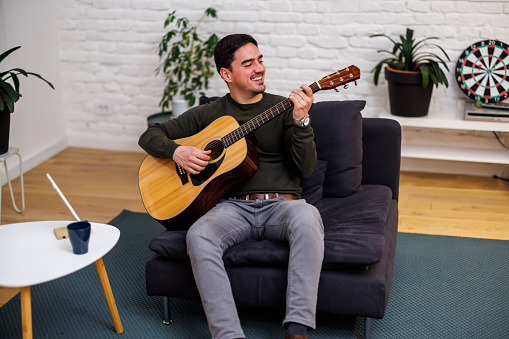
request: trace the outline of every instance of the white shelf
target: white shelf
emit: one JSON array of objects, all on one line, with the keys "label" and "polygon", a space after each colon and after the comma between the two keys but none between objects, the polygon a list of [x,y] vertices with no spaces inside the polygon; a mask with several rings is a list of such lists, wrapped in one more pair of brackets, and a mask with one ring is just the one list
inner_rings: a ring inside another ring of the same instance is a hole
[{"label": "white shelf", "polygon": [[[403,158],[423,159],[493,164],[509,165],[509,150],[501,149],[496,150],[462,147],[456,147],[429,145],[422,145],[405,143],[402,146],[401,154]],[[387,110],[382,113],[380,117],[396,120],[404,127],[459,130],[480,131],[509,132],[509,122],[472,121],[464,120],[461,112],[448,113],[432,112],[424,117],[401,117],[393,115]]]},{"label": "white shelf", "polygon": [[509,151],[505,150],[491,150],[467,148],[451,147],[412,145],[407,144],[402,146],[401,156],[407,158],[428,159],[454,161],[476,162],[483,163],[502,164],[509,165]]},{"label": "white shelf", "polygon": [[379,117],[384,118],[392,119],[399,122],[401,126],[412,127],[446,129],[469,130],[488,131],[509,132],[509,122],[497,122],[475,121],[462,120],[462,119],[447,118],[439,119],[428,116],[422,117],[401,117],[393,115],[388,112],[385,112]]}]

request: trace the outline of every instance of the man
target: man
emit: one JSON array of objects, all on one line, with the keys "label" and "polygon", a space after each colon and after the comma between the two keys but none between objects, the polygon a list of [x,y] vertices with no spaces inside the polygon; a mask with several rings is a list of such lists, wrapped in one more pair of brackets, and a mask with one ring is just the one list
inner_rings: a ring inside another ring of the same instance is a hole
[{"label": "man", "polygon": [[[259,162],[258,170],[250,179],[232,190],[212,209],[194,223],[188,231],[186,241],[193,272],[205,311],[212,337],[221,339],[244,338],[222,257],[227,248],[249,239],[272,239],[288,241],[290,246],[286,300],[286,314],[283,325],[286,330],[285,338],[307,338],[307,330],[315,328],[315,318],[318,284],[324,250],[322,221],[317,209],[300,198],[300,178],[310,176],[316,163],[316,150],[313,138],[313,131],[309,124],[308,112],[313,102],[312,90],[303,84],[302,89],[293,90],[289,97],[294,106],[254,131]],[[194,147],[176,144],[173,140],[196,134],[220,116],[231,115],[241,124],[280,102],[286,98],[265,93],[263,57],[254,38],[244,34],[235,34],[224,37],[216,46],[214,53],[217,70],[228,86],[230,93],[209,104],[193,108],[176,118],[150,127],[140,138],[139,145],[152,156],[171,158],[189,173],[198,174],[208,163],[210,151],[204,151]]]}]

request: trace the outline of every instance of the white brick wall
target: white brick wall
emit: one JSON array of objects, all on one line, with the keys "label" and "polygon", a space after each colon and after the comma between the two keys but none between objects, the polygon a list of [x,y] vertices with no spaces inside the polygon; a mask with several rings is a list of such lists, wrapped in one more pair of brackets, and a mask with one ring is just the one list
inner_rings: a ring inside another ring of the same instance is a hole
[{"label": "white brick wall", "polygon": [[[177,15],[197,20],[207,6],[218,9],[219,20],[208,20],[203,26],[221,36],[236,32],[250,33],[258,40],[267,68],[267,86],[269,92],[285,95],[303,83],[308,84],[337,69],[354,64],[362,70],[360,84],[336,93],[331,91],[316,93],[316,101],[348,99],[365,99],[368,103],[363,113],[367,116],[377,116],[384,110],[388,111],[387,89],[384,79],[378,87],[373,86],[371,70],[382,56],[375,51],[391,47],[387,39],[370,39],[369,34],[384,33],[395,37],[404,33],[407,27],[415,29],[415,37],[438,36],[440,44],[450,56],[449,88],[442,87],[434,92],[430,114],[437,116],[444,114],[455,115],[462,110],[465,97],[459,90],[453,77],[454,67],[460,52],[473,42],[490,38],[509,43],[509,1],[452,0],[448,1],[403,0],[383,1],[360,1],[344,0],[304,1],[298,0],[260,1],[213,0],[207,1],[166,0],[56,0],[64,90],[64,103],[71,144],[108,148],[107,144],[101,143],[101,138],[126,140],[126,149],[134,148],[138,137],[146,127],[146,117],[159,111],[158,105],[162,91],[162,78],[153,76],[158,60],[155,51],[163,32],[163,22],[170,10],[177,9]],[[211,83],[207,95],[222,95],[228,90],[217,75]],[[93,108],[98,104],[109,104],[110,115],[97,114]],[[487,134],[485,144],[492,145],[491,136]],[[476,139],[483,140],[483,136],[472,132]],[[462,142],[453,137],[452,142]]]}]

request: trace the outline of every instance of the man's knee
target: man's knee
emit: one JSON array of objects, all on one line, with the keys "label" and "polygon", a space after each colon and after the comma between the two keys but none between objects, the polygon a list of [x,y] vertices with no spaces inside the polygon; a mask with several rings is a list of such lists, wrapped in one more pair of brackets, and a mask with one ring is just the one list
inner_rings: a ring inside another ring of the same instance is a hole
[{"label": "man's knee", "polygon": [[307,236],[315,237],[323,239],[323,224],[320,213],[316,207],[307,203],[304,201],[299,200],[300,204],[295,204],[292,211],[292,217],[291,219],[297,232],[307,234]]},{"label": "man's knee", "polygon": [[192,225],[188,231],[186,235],[186,242],[188,255],[191,256],[195,250],[199,252],[204,250],[209,247],[213,246],[216,241],[214,241],[214,237],[211,233],[211,225],[207,225],[207,221],[200,219]]},{"label": "man's knee", "polygon": [[314,206],[305,202],[304,200],[299,200],[300,203],[293,208],[292,214],[294,215],[294,219],[298,221],[306,222],[319,225],[320,226],[322,225],[322,221],[321,216],[317,208]]}]

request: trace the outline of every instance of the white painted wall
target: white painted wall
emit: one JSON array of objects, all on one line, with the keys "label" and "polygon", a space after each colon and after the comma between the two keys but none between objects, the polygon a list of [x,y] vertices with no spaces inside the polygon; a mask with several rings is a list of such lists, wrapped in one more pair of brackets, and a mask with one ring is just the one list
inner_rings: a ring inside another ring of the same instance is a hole
[{"label": "white painted wall", "polygon": [[[509,43],[509,0],[384,0],[362,1],[340,0],[307,1],[302,0],[254,1],[219,0],[199,1],[177,0],[61,0],[19,1],[1,0],[3,5],[4,20],[0,23],[0,29],[5,29],[7,42],[24,44],[19,62],[31,70],[40,72],[53,81],[59,89],[54,92],[37,81],[26,84],[23,103],[19,104],[13,128],[19,132],[11,141],[23,147],[23,153],[35,158],[39,154],[46,155],[68,143],[72,146],[139,151],[136,140],[146,127],[146,117],[159,111],[158,103],[162,93],[162,78],[153,76],[157,65],[156,46],[163,34],[163,22],[170,10],[176,9],[178,14],[197,20],[207,6],[218,9],[219,19],[206,21],[203,29],[222,36],[235,32],[251,33],[259,42],[267,68],[267,87],[269,92],[285,95],[303,83],[310,83],[336,69],[355,64],[362,70],[362,76],[358,86],[335,93],[331,91],[316,93],[316,101],[350,99],[365,99],[367,103],[363,116],[377,116],[388,107],[386,80],[377,87],[373,86],[371,70],[382,56],[375,51],[391,47],[386,39],[369,39],[370,34],[383,33],[396,37],[409,27],[414,29],[416,37],[437,36],[451,58],[449,80],[452,85],[434,91],[430,114],[435,117],[461,114],[465,97],[459,90],[453,77],[453,69],[460,52],[473,42],[490,38]],[[436,133],[441,142],[466,143],[471,133],[482,146],[493,147],[493,137],[488,133],[481,138],[474,132],[462,132],[463,140],[445,133]],[[207,95],[223,95],[228,89],[217,75],[211,83]],[[110,107],[108,114],[100,114],[94,107],[104,104]],[[405,131],[407,140],[418,138]],[[461,173],[466,166],[455,166]],[[491,168],[481,174],[490,174]],[[35,112],[43,110],[44,115]]]},{"label": "white painted wall", "polygon": [[[63,91],[61,77],[61,69],[55,1],[49,0],[32,1],[28,0],[0,0],[0,50],[3,52],[13,47],[21,45],[20,49],[14,52],[2,64],[2,69],[19,68],[39,74],[55,85],[55,91],[42,81],[32,76],[20,78],[20,90],[22,97],[15,106],[15,111],[11,116],[10,145],[19,148],[23,159],[23,170],[27,171],[67,147],[67,132],[62,100]],[[11,178],[19,175],[18,161],[16,155],[8,160]]]}]

